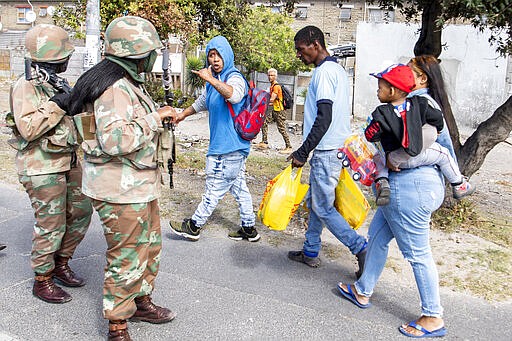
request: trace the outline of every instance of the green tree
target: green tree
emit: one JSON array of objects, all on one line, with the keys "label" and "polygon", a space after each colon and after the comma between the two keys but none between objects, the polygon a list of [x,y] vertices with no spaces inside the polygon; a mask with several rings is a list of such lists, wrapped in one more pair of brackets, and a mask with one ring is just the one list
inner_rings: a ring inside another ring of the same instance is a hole
[{"label": "green tree", "polygon": [[289,27],[293,19],[285,15],[273,13],[268,9],[263,7],[258,7],[250,10],[244,21],[240,25],[237,30],[227,37],[233,47],[236,62],[244,66],[247,72],[257,71],[262,72],[266,72],[268,68],[272,67],[277,69],[281,72],[290,73],[295,73],[301,69],[307,69],[295,56],[295,52],[293,39],[295,32]]},{"label": "green tree", "polygon": [[[77,39],[85,39],[85,30],[86,14],[87,0],[73,0],[65,5],[61,2],[56,8],[55,14],[53,16],[53,20],[56,25],[60,26],[73,33]],[[101,27],[103,31],[108,24],[115,18],[123,15],[127,13],[130,5],[134,0],[108,0],[106,1],[100,1],[100,9]]]},{"label": "green tree", "polygon": [[100,0],[100,7],[101,29],[105,30],[109,23],[114,19],[120,16],[124,15],[129,14],[129,8],[133,0]]},{"label": "green tree", "polygon": [[85,39],[85,19],[87,0],[75,0],[74,6],[66,6],[62,3],[56,6],[54,15],[52,17],[55,25],[62,27],[68,31],[70,31],[75,39]]},{"label": "green tree", "polygon": [[[302,69],[307,69],[295,56],[293,41],[294,31],[289,27],[292,19],[285,14],[273,13],[265,7],[252,7],[249,0],[101,0],[100,5],[100,12],[103,30],[114,18],[124,15],[135,15],[143,17],[151,21],[154,25],[162,38],[166,37],[170,34],[178,35],[184,44],[185,50],[204,43],[213,36],[220,34],[226,37],[233,47],[236,62],[241,65],[247,72],[256,71],[266,72],[268,68],[273,67],[284,73],[294,73]],[[74,14],[66,13],[59,14],[59,19],[68,22],[85,22],[86,0],[75,0],[76,4]],[[291,11],[296,0],[288,0],[284,2],[286,12]],[[68,24],[69,28],[74,29],[79,26]],[[277,5],[278,1],[273,1]]]},{"label": "green tree", "polygon": [[174,34],[181,37],[184,42],[187,42],[191,35],[195,33],[191,18],[187,17],[182,11],[183,7],[179,7],[174,0],[132,0],[128,7],[128,13],[131,15],[139,16],[147,19],[153,23],[161,38],[164,39],[170,34]]},{"label": "green tree", "polygon": [[[383,0],[370,2],[377,3],[383,8],[395,7],[399,9],[406,15],[407,19],[412,20],[421,14],[421,28],[419,38],[414,48],[415,55],[428,54],[439,56],[442,50],[441,36],[443,25],[454,19],[463,20],[470,23],[478,29],[483,30],[487,28],[491,30],[490,41],[502,55],[512,52],[512,0]],[[470,176],[480,168],[486,156],[497,144],[506,140],[512,131],[512,95],[486,120],[482,122],[463,145],[460,141],[460,135],[451,108],[446,108],[444,114],[457,155],[460,168],[463,173]]]},{"label": "green tree", "polygon": [[245,0],[174,0],[190,22],[192,22],[198,34],[191,41],[191,46],[203,44],[212,36],[213,32],[228,37],[232,36],[238,29],[239,26],[244,20],[250,10],[249,1]]}]

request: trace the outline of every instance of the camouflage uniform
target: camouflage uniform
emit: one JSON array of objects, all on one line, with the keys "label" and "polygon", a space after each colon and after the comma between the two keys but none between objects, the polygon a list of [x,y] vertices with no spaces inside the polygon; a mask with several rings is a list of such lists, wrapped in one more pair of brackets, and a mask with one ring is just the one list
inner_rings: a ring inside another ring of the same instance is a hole
[{"label": "camouflage uniform", "polygon": [[[90,222],[92,211],[91,201],[81,193],[81,169],[75,153],[77,145],[77,133],[71,117],[65,116],[65,112],[55,103],[48,100],[58,92],[50,84],[40,79],[27,80],[22,75],[11,89],[11,107],[13,115],[10,122],[13,128],[13,137],[8,143],[17,150],[16,164],[20,181],[26,189],[35,213],[36,222],[34,228],[31,258],[31,265],[36,275],[51,273],[55,266],[55,257],[71,258],[76,248],[84,237]],[[60,49],[51,43],[55,34],[68,36],[64,30],[52,25],[40,25],[38,41],[27,39],[27,48],[31,55],[32,60],[44,62],[67,58],[73,51],[73,47],[66,41],[61,42],[63,48]],[[48,42],[41,46],[41,41]]]},{"label": "camouflage uniform", "polygon": [[[107,243],[105,275],[103,293],[103,310],[105,318],[114,321],[124,320],[133,316],[137,309],[134,299],[151,294],[159,267],[162,241],[158,203],[156,199],[160,196],[161,172],[157,165],[157,147],[163,127],[154,102],[145,92],[142,85],[135,85],[133,81],[125,77],[116,81],[95,100],[91,109],[94,114],[94,133],[92,137],[83,141],[84,165],[83,192],[93,199],[93,205],[99,214]],[[114,20],[106,30],[106,42],[105,51],[107,56],[130,57],[142,55],[162,46],[154,28],[148,30],[147,22],[141,19],[127,16]],[[75,120],[85,122],[79,115]],[[77,122],[80,131],[81,123]]]}]

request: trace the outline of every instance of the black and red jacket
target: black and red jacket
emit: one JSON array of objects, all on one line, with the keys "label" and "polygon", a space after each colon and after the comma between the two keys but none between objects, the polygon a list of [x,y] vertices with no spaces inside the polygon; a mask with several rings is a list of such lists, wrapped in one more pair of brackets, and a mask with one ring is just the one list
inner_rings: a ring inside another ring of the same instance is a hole
[{"label": "black and red jacket", "polygon": [[[428,124],[435,126],[438,132],[443,129],[444,125],[442,112],[431,107],[426,98],[419,96],[414,96],[405,100],[409,103],[406,114],[406,119],[407,125],[405,130],[408,136],[404,140],[404,126],[402,118],[393,105],[389,103],[377,107],[371,115],[372,120],[365,130],[365,137],[370,142],[376,142],[380,141],[385,152],[390,152],[402,148],[411,156],[416,156],[421,152],[423,147],[422,126]],[[402,141],[409,141],[407,146],[402,145]]]}]

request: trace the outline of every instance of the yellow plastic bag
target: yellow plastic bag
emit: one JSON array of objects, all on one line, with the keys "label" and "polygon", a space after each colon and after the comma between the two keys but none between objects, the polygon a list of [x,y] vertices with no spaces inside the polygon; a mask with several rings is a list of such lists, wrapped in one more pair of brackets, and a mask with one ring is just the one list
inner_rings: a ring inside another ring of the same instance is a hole
[{"label": "yellow plastic bag", "polygon": [[303,168],[299,168],[295,174],[293,174],[291,165],[290,165],[273,179],[268,182],[257,214],[263,224],[274,230],[285,230],[290,220],[300,204],[308,190],[309,185],[300,183]]},{"label": "yellow plastic bag", "polygon": [[360,189],[348,172],[347,169],[343,168],[340,175],[339,181],[335,190],[335,207],[340,214],[344,217],[352,228],[356,230],[362,225],[371,207]]}]

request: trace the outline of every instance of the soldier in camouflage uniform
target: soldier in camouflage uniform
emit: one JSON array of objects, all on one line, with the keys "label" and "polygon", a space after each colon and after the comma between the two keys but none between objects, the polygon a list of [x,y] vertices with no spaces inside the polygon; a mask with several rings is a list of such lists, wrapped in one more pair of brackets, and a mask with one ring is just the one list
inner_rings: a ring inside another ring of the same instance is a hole
[{"label": "soldier in camouflage uniform", "polygon": [[53,278],[68,287],[80,287],[86,283],[70,269],[68,263],[78,245],[82,241],[90,223],[92,208],[90,199],[81,193],[81,168],[75,152],[77,145],[77,133],[71,117],[66,115],[69,94],[65,90],[70,89],[66,81],[56,75],[65,71],[70,57],[74,50],[69,41],[67,33],[62,28],[52,25],[37,25],[26,33],[27,58],[33,62],[25,75],[18,79],[11,89],[11,111],[6,120],[13,129],[13,137],[8,143],[17,150],[16,164],[20,181],[26,189],[35,213],[36,222],[34,228],[31,258],[31,265],[35,275],[33,294],[44,301],[52,303],[64,303],[71,300],[71,296],[61,288],[55,285]]},{"label": "soldier in camouflage uniform", "polygon": [[93,200],[93,204],[101,219],[107,244],[105,275],[103,293],[103,310],[105,318],[109,320],[108,340],[130,340],[126,319],[145,321],[152,323],[163,323],[171,321],[177,315],[168,309],[154,305],[150,298],[159,267],[162,243],[159,210],[157,199],[160,194],[162,173],[157,163],[157,151],[163,128],[162,122],[176,112],[169,106],[158,109],[143,87],[144,78],[139,74],[151,71],[157,54],[155,50],[163,46],[153,25],[148,21],[139,17],[125,16],[111,22],[105,32],[105,59],[81,76],[73,91],[71,111],[75,118],[79,131],[83,133],[84,167],[83,192]]}]

